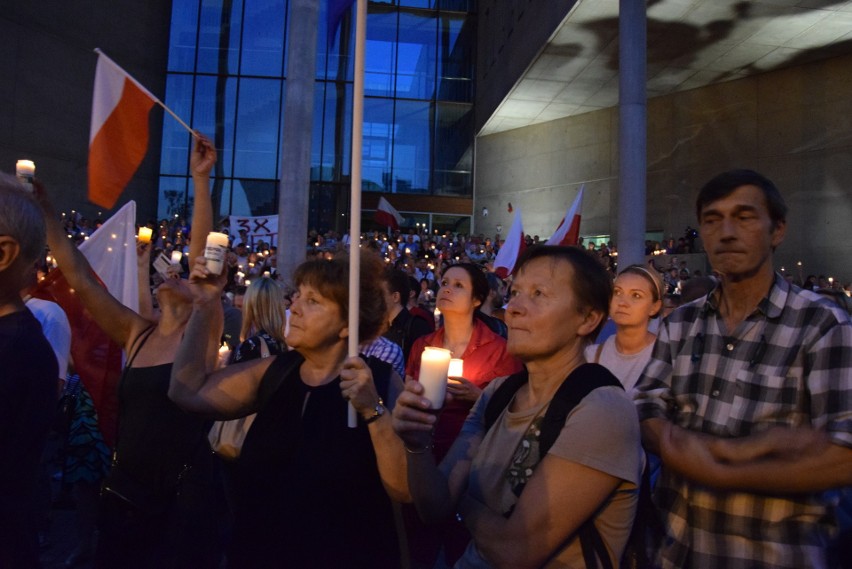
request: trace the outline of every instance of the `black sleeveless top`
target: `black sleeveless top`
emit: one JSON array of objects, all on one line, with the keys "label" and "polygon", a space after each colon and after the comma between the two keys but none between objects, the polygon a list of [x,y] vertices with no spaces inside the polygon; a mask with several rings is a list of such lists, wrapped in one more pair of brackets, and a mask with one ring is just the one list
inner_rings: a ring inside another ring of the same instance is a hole
[{"label": "black sleeveless top", "polygon": [[[340,394],[340,378],[317,388],[303,384],[296,364],[260,410],[246,438],[235,472],[235,523],[233,540],[228,557],[230,567],[266,567],[374,569],[399,567],[399,553],[391,503],[381,483],[367,426],[360,419],[356,429],[347,428],[347,403]],[[391,367],[368,357],[378,393],[386,399]],[[287,354],[277,357],[262,380],[283,372],[287,366]]]}]

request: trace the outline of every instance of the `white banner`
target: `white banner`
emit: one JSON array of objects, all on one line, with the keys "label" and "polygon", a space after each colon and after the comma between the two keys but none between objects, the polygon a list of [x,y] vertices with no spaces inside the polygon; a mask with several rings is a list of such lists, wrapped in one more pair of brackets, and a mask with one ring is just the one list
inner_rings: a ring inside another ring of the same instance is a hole
[{"label": "white banner", "polygon": [[261,240],[273,246],[277,246],[278,224],[278,215],[271,215],[267,216],[229,216],[229,221],[230,225],[229,232],[234,238],[234,243],[236,243],[240,236],[239,230],[245,229],[247,233],[247,237],[249,244],[253,247]]}]

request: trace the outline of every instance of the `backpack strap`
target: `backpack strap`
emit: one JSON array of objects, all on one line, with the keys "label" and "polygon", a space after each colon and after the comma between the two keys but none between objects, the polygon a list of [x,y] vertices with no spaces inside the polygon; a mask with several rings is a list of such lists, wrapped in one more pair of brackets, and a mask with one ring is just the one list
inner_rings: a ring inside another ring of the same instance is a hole
[{"label": "backpack strap", "polygon": [[304,360],[303,356],[297,350],[288,350],[276,356],[262,378],[258,390],[256,405],[256,410],[260,410],[280,387],[283,382],[293,371],[299,367]]},{"label": "backpack strap", "polygon": [[484,415],[485,423],[485,431],[488,432],[502,413],[509,405],[516,392],[525,384],[528,382],[528,371],[524,368],[523,370],[510,376],[496,389],[487,403]]}]

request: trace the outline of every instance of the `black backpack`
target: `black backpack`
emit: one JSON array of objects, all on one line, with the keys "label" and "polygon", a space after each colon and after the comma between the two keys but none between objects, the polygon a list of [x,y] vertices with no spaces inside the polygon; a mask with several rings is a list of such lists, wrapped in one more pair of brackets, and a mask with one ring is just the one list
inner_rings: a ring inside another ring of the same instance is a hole
[{"label": "black backpack", "polygon": [[[590,392],[600,387],[611,386],[623,387],[616,377],[601,365],[587,363],[577,367],[563,382],[555,394],[543,418],[539,439],[539,461],[544,457],[557,439],[563,428],[568,415]],[[587,569],[597,568],[600,562],[604,569],[614,569],[602,538],[591,518],[580,526],[576,533],[580,541],[583,556]],[[510,403],[518,389],[528,382],[528,372],[524,370],[509,377],[495,391],[486,406],[484,417],[487,433]],[[622,566],[641,567],[651,567],[645,552],[644,535],[635,522],[623,558]],[[646,467],[643,473],[638,511],[643,509],[643,495],[649,500],[648,472]],[[546,565],[573,537],[573,535],[556,549],[553,555],[541,565]],[[523,485],[514,490],[518,496],[523,491]]]}]

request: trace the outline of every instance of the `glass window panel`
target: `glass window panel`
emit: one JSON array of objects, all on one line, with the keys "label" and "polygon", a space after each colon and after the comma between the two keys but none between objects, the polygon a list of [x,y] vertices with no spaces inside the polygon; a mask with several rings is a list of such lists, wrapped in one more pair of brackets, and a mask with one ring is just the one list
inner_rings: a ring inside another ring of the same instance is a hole
[{"label": "glass window panel", "polygon": [[407,193],[428,193],[430,189],[431,168],[432,164],[433,126],[434,115],[431,103],[427,102],[398,100],[396,106],[393,145],[393,191]]},{"label": "glass window panel", "polygon": [[364,112],[362,162],[362,186],[365,191],[378,191],[387,192],[391,191],[391,149],[393,126],[393,115],[394,101],[390,99],[364,98]]},{"label": "glass window panel", "polygon": [[241,23],[242,0],[202,0],[198,46],[198,62],[197,71],[204,73],[236,73],[239,61],[239,47]]},{"label": "glass window panel", "polygon": [[169,46],[169,62],[168,67],[169,71],[193,71],[195,64],[195,53],[198,24],[198,0],[173,0]]},{"label": "glass window panel", "polygon": [[474,20],[463,15],[444,15],[440,21],[440,37],[438,42],[439,58],[439,76],[440,86],[437,98],[441,100],[468,102],[472,101],[473,93],[473,68],[475,36],[475,27]]},{"label": "glass window panel", "polygon": [[[348,182],[351,170],[352,105],[352,84],[340,82],[328,82],[326,88],[325,93],[322,129],[322,159],[323,181]],[[319,131],[315,126],[315,132]]]},{"label": "glass window panel", "polygon": [[416,12],[405,12],[400,12],[399,35],[396,77],[396,97],[416,99],[433,99],[435,95],[436,62],[437,52],[436,42],[437,38],[437,20],[433,15]]},{"label": "glass window panel", "polygon": [[278,79],[242,79],[240,83],[234,163],[234,177],[275,178],[279,159],[278,146],[282,89],[282,81]]},{"label": "glass window panel", "polygon": [[436,8],[439,0],[398,0],[398,5],[402,7],[427,8]]},{"label": "glass window panel", "polygon": [[234,130],[234,124],[236,113],[236,95],[237,79],[232,77],[220,80],[216,77],[206,76],[197,76],[192,126],[197,130],[212,138],[218,150],[218,161],[213,174],[219,176],[230,176],[232,171]]},{"label": "glass window panel", "polygon": [[218,223],[221,218],[225,216],[231,215],[232,187],[232,180],[217,178],[211,182],[211,193],[213,205],[213,211],[217,212],[214,216],[214,223]]},{"label": "glass window panel", "polygon": [[473,116],[472,105],[464,104],[436,103],[434,166],[434,191],[438,194],[443,194],[472,196],[472,178]]},{"label": "glass window panel", "polygon": [[235,179],[233,183],[231,207],[231,215],[242,215],[246,216],[263,215],[272,215],[277,213],[277,182],[272,180]]},{"label": "glass window panel", "polygon": [[470,234],[470,216],[461,216],[432,214],[432,227],[433,233],[436,229],[439,234],[454,233]]},{"label": "glass window panel", "polygon": [[158,219],[171,218],[176,214],[183,215],[186,205],[187,177],[165,176],[161,176],[160,179],[158,197],[158,211],[157,215]]},{"label": "glass window panel", "polygon": [[[353,80],[355,15],[354,3],[352,8],[345,11],[336,26],[329,28],[327,14],[328,2],[320,2],[319,23],[317,37],[317,78],[331,78]],[[331,41],[327,38],[330,31],[333,35]],[[368,11],[373,7],[368,6]]]},{"label": "glass window panel", "polygon": [[243,29],[241,74],[279,77],[283,76],[284,32],[285,14],[286,3],[279,0],[252,0],[246,4]]},{"label": "glass window panel", "polygon": [[[188,150],[191,143],[189,132],[170,115],[164,112],[160,171],[165,174],[188,175]],[[189,120],[191,116],[191,108],[193,81],[193,75],[175,74],[169,74],[167,78],[165,103],[183,120]]]},{"label": "glass window panel", "polygon": [[473,12],[475,12],[476,8],[476,0],[440,0],[440,9],[443,11]]},{"label": "glass window panel", "polygon": [[365,95],[378,96],[393,96],[394,83],[393,79],[396,65],[397,12],[383,12],[370,13],[368,17],[365,62],[365,76],[364,83]]}]

